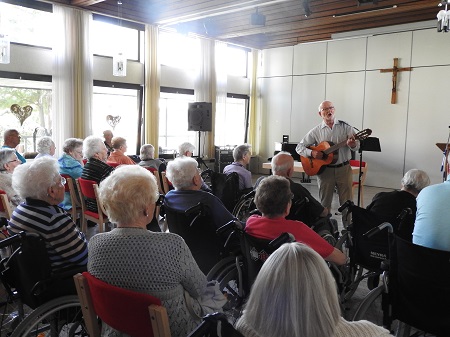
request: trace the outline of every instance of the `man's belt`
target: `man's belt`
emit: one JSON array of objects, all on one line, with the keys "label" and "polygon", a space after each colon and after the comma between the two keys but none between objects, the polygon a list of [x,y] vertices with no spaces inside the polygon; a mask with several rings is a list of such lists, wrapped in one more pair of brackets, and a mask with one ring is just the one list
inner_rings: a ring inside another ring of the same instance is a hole
[{"label": "man's belt", "polygon": [[349,164],[349,161],[346,161],[340,164],[334,165],[328,165],[325,167],[336,168],[342,167]]}]

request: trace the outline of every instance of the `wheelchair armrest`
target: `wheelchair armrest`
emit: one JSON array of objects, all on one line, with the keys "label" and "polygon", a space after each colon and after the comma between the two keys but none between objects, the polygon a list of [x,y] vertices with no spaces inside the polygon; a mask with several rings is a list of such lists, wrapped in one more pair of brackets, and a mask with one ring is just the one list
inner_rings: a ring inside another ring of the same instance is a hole
[{"label": "wheelchair armrest", "polygon": [[348,200],[338,208],[338,212],[341,212],[347,208],[351,209],[354,205],[353,201],[349,200]]},{"label": "wheelchair armrest", "polygon": [[291,233],[285,232],[273,240],[269,242],[269,246],[275,250],[279,248],[282,244],[290,242],[294,242],[296,241],[294,236]]},{"label": "wheelchair armrest", "polygon": [[235,219],[231,220],[224,225],[220,227],[216,230],[216,234],[220,235],[230,230],[243,230],[243,226],[242,225],[238,219]]},{"label": "wheelchair armrest", "polygon": [[190,215],[195,214],[204,215],[204,206],[200,201],[199,203],[185,210],[184,212],[186,215]]}]

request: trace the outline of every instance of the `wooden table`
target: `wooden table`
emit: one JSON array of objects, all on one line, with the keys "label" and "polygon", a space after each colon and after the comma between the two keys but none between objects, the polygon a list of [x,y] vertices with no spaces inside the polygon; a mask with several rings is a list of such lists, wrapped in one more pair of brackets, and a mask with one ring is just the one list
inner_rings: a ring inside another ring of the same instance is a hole
[{"label": "wooden table", "polygon": [[[304,170],[301,163],[302,162],[294,161],[294,172],[304,173]],[[262,164],[262,168],[265,169],[271,169],[271,164],[270,162],[266,162]],[[352,166],[352,172],[353,174],[357,174],[359,171],[359,167],[357,166]]]}]

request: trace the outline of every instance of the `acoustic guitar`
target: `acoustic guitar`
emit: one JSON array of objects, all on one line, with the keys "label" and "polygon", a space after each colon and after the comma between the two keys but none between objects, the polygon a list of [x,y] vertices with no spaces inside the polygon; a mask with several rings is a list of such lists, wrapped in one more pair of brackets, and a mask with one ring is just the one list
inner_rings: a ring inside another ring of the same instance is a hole
[{"label": "acoustic guitar", "polygon": [[[322,172],[326,165],[328,165],[336,163],[338,158],[338,149],[346,145],[347,139],[337,144],[330,142],[324,141],[320,143],[316,146],[311,146],[307,148],[317,151],[321,151],[323,155],[322,159],[317,159],[312,157],[308,157],[300,156],[301,161],[303,168],[305,172],[308,176],[312,176]],[[371,129],[366,129],[359,132],[354,136],[355,140],[363,140],[367,138],[371,135],[372,131]]]}]

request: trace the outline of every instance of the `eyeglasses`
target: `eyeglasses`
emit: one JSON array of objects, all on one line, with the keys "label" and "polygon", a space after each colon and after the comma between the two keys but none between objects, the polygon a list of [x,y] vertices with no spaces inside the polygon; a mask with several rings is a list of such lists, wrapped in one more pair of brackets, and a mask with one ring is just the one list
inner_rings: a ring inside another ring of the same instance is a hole
[{"label": "eyeglasses", "polygon": [[13,159],[15,160],[8,161],[8,163],[19,162],[21,161],[18,159]]},{"label": "eyeglasses", "polygon": [[61,180],[60,183],[63,187],[66,183],[66,179],[65,178],[61,176]]},{"label": "eyeglasses", "polygon": [[320,110],[322,111],[326,111],[333,110],[336,108],[333,106],[329,107],[327,107]]}]

